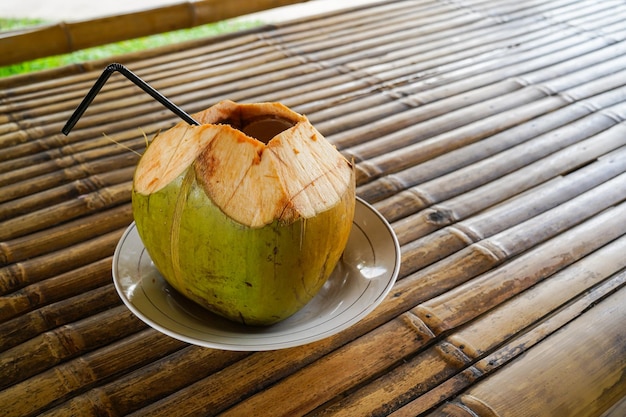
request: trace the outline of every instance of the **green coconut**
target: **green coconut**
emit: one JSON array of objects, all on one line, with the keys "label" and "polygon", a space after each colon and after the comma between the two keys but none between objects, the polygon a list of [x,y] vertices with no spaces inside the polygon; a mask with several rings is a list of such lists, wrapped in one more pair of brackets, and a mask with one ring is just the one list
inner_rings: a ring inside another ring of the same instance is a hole
[{"label": "green coconut", "polygon": [[344,251],[351,230],[355,203],[354,167],[303,116],[278,103],[242,104],[224,101],[193,116],[202,125],[192,126],[182,122],[154,139],[139,162],[134,177],[132,198],[133,212],[138,232],[155,265],[167,282],[184,296],[213,312],[234,321],[250,325],[269,325],[283,320],[298,311],[315,296],[329,277]]}]

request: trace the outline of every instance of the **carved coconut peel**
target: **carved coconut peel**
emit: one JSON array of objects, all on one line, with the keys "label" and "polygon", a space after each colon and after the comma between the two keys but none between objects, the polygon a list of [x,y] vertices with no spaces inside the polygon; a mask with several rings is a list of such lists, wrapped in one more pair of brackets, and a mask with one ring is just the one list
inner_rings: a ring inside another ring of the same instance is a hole
[{"label": "carved coconut peel", "polygon": [[351,164],[302,116],[277,103],[245,104],[223,101],[203,112],[192,115],[202,125],[191,126],[181,123],[155,138],[139,162],[134,179],[133,208],[139,234],[157,267],[171,285],[189,298],[224,317],[249,324],[269,324],[282,320],[299,310],[318,292],[336,265],[347,242],[354,213],[354,174]]}]

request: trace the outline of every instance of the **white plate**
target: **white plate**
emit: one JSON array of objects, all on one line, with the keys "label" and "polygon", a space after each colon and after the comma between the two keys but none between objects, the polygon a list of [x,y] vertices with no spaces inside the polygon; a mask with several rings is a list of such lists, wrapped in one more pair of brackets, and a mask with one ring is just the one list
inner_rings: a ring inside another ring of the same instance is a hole
[{"label": "white plate", "polygon": [[327,282],[314,299],[293,316],[277,324],[265,327],[251,327],[229,321],[214,314],[181,296],[162,277],[155,267],[139,236],[134,223],[130,225],[122,237],[115,251],[112,270],[115,287],[126,306],[142,320],[152,327],[170,336],[195,345],[228,350],[249,351],[271,350],[298,346],[328,337],[354,324],[371,312],[384,298],[394,285],[400,266],[400,249],[396,236],[388,223],[372,206],[357,198],[353,227],[342,259]]}]

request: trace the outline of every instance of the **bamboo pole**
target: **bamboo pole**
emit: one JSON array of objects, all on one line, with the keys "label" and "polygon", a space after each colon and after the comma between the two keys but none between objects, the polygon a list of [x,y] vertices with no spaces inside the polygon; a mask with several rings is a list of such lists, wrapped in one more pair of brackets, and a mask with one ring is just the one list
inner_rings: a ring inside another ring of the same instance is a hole
[{"label": "bamboo pole", "polygon": [[619,417],[625,415],[626,415],[626,396],[625,396],[620,400],[619,400],[608,410],[603,413],[601,417]]},{"label": "bamboo pole", "polygon": [[604,158],[568,176],[551,181],[543,186],[539,186],[481,213],[414,240],[407,240],[404,234],[398,236],[399,241],[405,244],[401,247],[404,261],[401,267],[401,275],[412,273],[469,245],[513,226],[567,201],[617,175],[620,179],[619,174],[626,170],[626,165],[620,161],[626,161],[626,150],[618,150],[614,156]]},{"label": "bamboo pole", "polygon": [[111,258],[109,257],[90,264],[31,285],[23,289],[2,297],[3,304],[0,313],[0,323],[49,303],[61,300],[65,297],[69,297],[104,285],[111,282]]},{"label": "bamboo pole", "polygon": [[[451,93],[458,94],[491,84],[504,79],[542,68],[551,64],[566,61],[568,65],[580,68],[600,56],[607,57],[623,54],[626,49],[623,45],[618,46],[610,45],[611,53],[603,49],[609,45],[602,41],[591,40],[580,43],[573,37],[565,37],[562,41],[547,44],[543,46],[529,51],[504,58],[494,59],[448,73],[434,85],[422,82],[423,89],[429,89],[423,94],[428,95],[428,99],[421,102],[431,102],[451,95]],[[396,116],[388,117],[378,122],[368,124],[369,129],[359,127],[344,131],[340,134],[332,136],[334,141],[340,149],[351,147],[351,151],[361,159],[366,159],[371,149],[386,140],[384,136],[395,131],[413,126],[411,112],[405,112]],[[392,136],[393,140],[389,140],[387,151],[397,149],[407,144],[402,138]],[[526,63],[523,67],[518,65],[522,60]],[[418,108],[412,111],[418,113],[422,111]],[[445,130],[445,125],[440,127]]]},{"label": "bamboo pole", "polygon": [[143,36],[201,25],[280,6],[302,2],[302,0],[259,0],[252,2],[225,3],[213,0],[202,0],[204,1],[189,2],[139,12],[70,23],[64,22],[11,35],[0,37],[0,47],[4,52],[0,61],[1,66],[46,56],[67,53],[90,47]]},{"label": "bamboo pole", "polygon": [[[436,164],[431,160],[445,153],[451,153],[461,146],[464,154],[470,154],[465,159],[473,158],[477,160],[481,154],[494,152],[498,149],[507,149],[505,144],[520,140],[528,135],[513,135],[510,129],[538,116],[562,109],[559,113],[571,120],[575,119],[582,106],[581,101],[597,94],[608,93],[614,97],[614,104],[619,103],[620,91],[624,92],[623,81],[626,72],[614,73],[616,66],[621,65],[619,60],[612,60],[597,65],[592,73],[599,78],[589,80],[587,71],[579,71],[551,80],[543,85],[533,85],[529,88],[537,88],[544,91],[558,91],[563,93],[562,100],[551,96],[481,119],[467,123],[460,127],[439,135],[433,136],[395,152],[388,152],[371,158],[358,164],[359,173],[358,177],[359,183],[365,183],[384,175],[393,174],[411,167],[411,180],[414,185],[420,178],[413,175],[416,170],[413,166],[428,161],[431,167]],[[379,191],[382,185],[385,193],[389,194],[397,190],[389,186],[385,189],[386,182],[392,182],[387,178],[381,183],[377,182],[359,189],[369,191],[375,198],[380,199],[379,195],[386,195]],[[408,183],[408,172],[403,172],[397,176],[393,176],[392,180]],[[471,146],[476,142],[489,137],[486,142],[496,144],[488,147],[482,144]],[[551,86],[558,83],[559,90]],[[576,97],[577,101],[572,104],[572,97]],[[572,86],[564,91],[559,88]],[[496,139],[493,135],[505,131],[506,133],[498,134]],[[605,77],[600,77],[605,72],[609,74]],[[567,78],[574,79],[565,84]],[[469,93],[462,98],[468,100]],[[581,74],[588,79],[581,79]],[[519,80],[518,84],[526,84]],[[626,57],[621,62],[626,63]]]},{"label": "bamboo pole", "polygon": [[[543,282],[536,287],[493,310],[404,363],[364,387],[332,404],[321,407],[313,415],[320,416],[386,415],[393,410],[392,416],[416,415],[438,405],[445,398],[430,393],[431,389],[450,398],[479,379],[484,377],[541,341],[565,324],[572,321],[586,309],[624,284],[626,273],[621,273],[608,281],[604,281],[626,265],[624,260],[619,263],[606,262],[607,257],[615,260],[626,248],[626,238],[622,237],[619,241],[602,248]],[[453,352],[462,363],[460,369],[452,367],[447,355],[440,353],[444,351]],[[599,287],[570,306],[560,308],[595,286]],[[452,384],[437,389],[439,381],[452,377]],[[488,358],[482,359],[487,353],[491,353]],[[482,366],[489,363],[489,367]]]},{"label": "bamboo pole", "polygon": [[[426,119],[422,114],[424,110],[419,106],[418,108],[384,119],[379,123],[374,123],[375,127],[380,124],[380,129],[375,128],[373,132],[365,132],[365,128],[357,128],[342,132],[339,137],[332,137],[338,146],[358,161],[364,160],[382,154],[381,147],[387,152],[403,148],[417,141],[448,131],[453,128],[475,120],[466,108],[457,111],[453,120],[451,115],[445,115],[433,120]],[[601,54],[587,54],[583,57],[576,55],[578,59],[569,58],[568,62],[571,66],[576,65],[580,68],[599,59],[606,60],[607,54],[603,50]],[[491,114],[498,112],[488,108],[487,103],[482,106],[477,103],[473,112]],[[524,94],[532,95],[534,87],[540,89],[535,93],[551,94],[551,89],[546,90],[540,87],[529,86]],[[492,76],[496,80],[502,78],[504,74],[508,72],[506,67],[495,70]],[[571,53],[579,53],[574,46],[553,55]],[[536,66],[542,65],[544,57],[535,58]],[[500,108],[499,98],[495,98],[492,103]],[[487,73],[478,77],[485,79],[491,73]],[[427,120],[423,125],[412,122]],[[422,99],[423,103],[433,102],[433,99],[426,100]],[[623,60],[616,60],[614,65],[618,65]],[[451,90],[452,86],[446,86],[445,91]],[[427,94],[434,94],[433,90],[429,90]],[[622,52],[617,52],[622,54],[626,51],[626,47]],[[555,71],[553,66],[550,73]],[[467,77],[462,82],[466,83]],[[511,77],[514,74],[506,74]],[[477,88],[476,84],[472,88]]]},{"label": "bamboo pole", "polygon": [[[105,130],[100,126],[94,127],[77,132],[67,137],[61,133],[60,134],[63,123],[59,123],[52,127],[48,126],[45,133],[41,128],[34,129],[40,132],[34,135],[33,130],[27,132],[21,131],[16,133],[22,135],[26,135],[27,142],[6,148],[6,154],[3,154],[0,160],[3,164],[11,164],[10,159],[25,158],[31,158],[31,155],[40,152],[50,151],[48,154],[44,153],[44,157],[51,154],[57,157],[62,155],[62,152],[75,149],[80,149],[80,142],[86,138],[100,138],[103,143],[110,142],[110,138],[103,137],[103,133],[108,134],[112,132],[127,131],[134,130],[135,138],[139,135],[142,129],[150,134],[152,133],[147,127],[158,123],[159,127],[164,127],[163,121],[175,120],[178,122],[177,118],[173,118],[169,112],[158,112],[149,114],[144,117],[138,122],[134,119],[126,119],[112,124]],[[6,167],[1,170],[6,172]],[[87,145],[92,147],[95,145],[91,144]]]},{"label": "bamboo pole", "polygon": [[57,204],[49,208],[43,209],[5,221],[4,226],[0,234],[0,239],[5,240],[12,239],[56,225],[64,221],[71,220],[80,216],[125,203],[130,202],[130,194],[132,186],[132,182],[124,182],[124,183],[113,185],[85,195],[79,198]]},{"label": "bamboo pole", "polygon": [[[302,415],[315,404],[319,405],[337,392],[357,383],[369,374],[392,364],[428,341],[428,332],[409,317],[400,317],[367,334],[357,343],[349,344],[316,361],[314,366],[306,367],[286,378],[280,380],[277,384],[267,387],[270,382],[267,375],[251,371],[264,363],[257,358],[250,357],[254,362],[246,360],[236,363],[237,370],[235,376],[245,369],[251,380],[240,380],[227,376],[236,369],[228,368],[225,373],[215,375],[185,391],[179,391],[176,396],[168,399],[167,407],[163,407],[158,403],[141,409],[138,413],[156,416],[169,414],[176,408],[187,413],[214,414],[227,402],[235,406],[221,415],[229,415]],[[237,402],[237,398],[254,393],[259,383],[266,387],[259,397],[253,397],[243,402]],[[286,361],[275,361],[278,368],[282,368],[292,356],[288,353],[279,355]],[[363,367],[363,357],[368,357],[369,367]],[[286,398],[298,399],[288,403],[283,400]],[[302,349],[293,349],[294,356]],[[275,352],[266,355],[275,356]],[[272,374],[272,381],[277,377]]]},{"label": "bamboo pole", "polygon": [[126,228],[116,230],[69,247],[60,249],[52,248],[50,252],[44,255],[9,265],[0,269],[0,295],[4,295],[18,290],[26,286],[88,264],[112,255],[119,240]]},{"label": "bamboo pole", "polygon": [[[223,351],[194,346],[188,346],[139,369],[133,371],[124,376],[85,393],[72,398],[65,403],[58,406],[50,413],[58,417],[65,416],[73,416],[77,413],[84,417],[115,413],[121,415],[125,415],[162,398],[167,395],[221,370],[250,355],[250,352]],[[100,379],[104,382],[107,375],[99,375]]]},{"label": "bamboo pole", "polygon": [[[434,416],[445,409],[447,413],[451,407],[449,403],[440,406],[438,410],[431,414],[425,414],[430,410],[443,403],[447,400],[451,400],[473,384],[512,362],[531,348],[541,343],[563,326],[576,320],[580,314],[605,298],[621,286],[623,286],[626,274],[621,273],[598,285],[585,295],[560,308],[547,318],[528,330],[520,333],[485,357],[475,362],[469,367],[449,379],[445,382],[417,397],[411,393],[413,400],[407,402],[406,395],[399,399],[401,406],[388,415],[392,417],[405,417],[419,415],[425,415]],[[460,340],[454,340],[453,345],[458,347],[463,346],[464,351],[469,351],[469,345],[460,345]],[[485,410],[474,407],[473,412],[481,413]],[[456,407],[452,407],[453,412],[459,411]]]},{"label": "bamboo pole", "polygon": [[[554,30],[558,33],[563,33],[570,34],[571,27],[567,27],[566,25],[555,27],[553,21],[551,25],[536,27],[537,22],[533,21],[528,24],[530,22],[519,21],[518,23],[529,31],[528,35],[530,39],[537,37],[544,37],[547,35],[554,35]],[[327,109],[328,116],[323,119],[331,120],[336,117],[338,111],[334,108],[338,103],[333,104],[330,100],[329,102],[323,102],[319,103],[323,108]],[[487,43],[491,45],[498,45],[496,39],[506,39],[512,29],[508,24],[506,30],[499,34],[497,38],[492,38],[486,37],[483,39],[483,43]],[[457,43],[454,45],[466,46],[466,39],[471,37],[474,32],[470,31],[469,32],[460,34],[456,33],[445,34],[449,36],[442,39],[444,42],[451,36],[457,36],[463,38]],[[443,44],[438,48],[444,53],[443,56],[446,56],[455,50],[449,44]],[[417,71],[422,77],[429,74],[425,70],[427,67],[422,69],[416,68],[409,74],[415,74]],[[364,102],[363,106],[354,108],[358,109],[363,112],[372,107],[371,103]],[[429,42],[424,42],[423,44],[425,51],[428,51],[431,46]],[[602,28],[604,22],[595,22],[593,26],[598,25],[597,28]],[[414,94],[416,89],[408,89],[403,95],[410,94],[410,90]],[[402,65],[394,71],[403,71],[404,69]],[[420,51],[416,51],[420,56],[424,56],[424,51]],[[436,67],[438,71],[438,73],[443,72],[441,68]],[[359,125],[358,123],[352,126],[348,125],[351,128]],[[612,19],[618,19],[620,18],[614,15]],[[354,63],[350,63],[350,68],[353,68]],[[350,97],[349,97],[343,99],[349,102]],[[437,36],[441,33],[437,32],[433,34]],[[511,45],[503,44],[503,48]],[[518,37],[516,39],[530,40]],[[479,25],[485,21],[478,21]],[[494,28],[490,25],[485,28]],[[517,28],[516,27],[514,22],[513,28]],[[610,20],[605,23],[610,24]],[[409,66],[409,62],[404,66]],[[421,74],[422,70],[426,73]],[[423,39],[424,35],[419,38]],[[325,127],[321,124],[322,129]],[[537,34],[533,32],[537,30]],[[545,28],[545,33],[542,32]],[[392,86],[395,84],[389,84]],[[401,97],[397,98],[401,100]],[[359,97],[354,97],[354,99]]]},{"label": "bamboo pole", "polygon": [[[440,296],[461,286],[472,278],[477,277],[516,256],[512,269],[517,265],[521,267],[526,262],[536,266],[541,274],[550,274],[579,259],[612,239],[615,234],[620,232],[614,229],[619,223],[621,219],[613,217],[615,209],[610,209],[594,218],[559,235],[553,236],[537,249],[533,249],[528,240],[522,241],[520,246],[516,247],[514,253],[504,253],[496,246],[488,244],[488,240],[481,243],[473,244],[435,263],[399,280],[394,289],[394,297],[384,301],[377,310],[382,314],[398,314],[414,307],[419,303],[430,299],[435,300]],[[602,235],[605,226],[611,231],[606,235]],[[572,242],[580,242],[574,247],[570,247]],[[429,328],[438,329],[432,323]],[[430,313],[426,313],[429,319],[433,317]],[[603,225],[602,231],[597,227]],[[560,261],[555,263],[555,258]],[[363,320],[367,323],[367,317]],[[467,313],[472,314],[473,310]]]},{"label": "bamboo pole", "polygon": [[[623,285],[626,279],[626,273],[620,271],[626,264],[621,254],[626,248],[626,237],[622,236],[617,240],[608,244],[568,267],[556,273],[529,290],[520,294],[507,302],[497,305],[488,314],[473,321],[448,337],[448,341],[457,346],[464,346],[464,351],[474,359],[482,359],[478,367],[485,371],[490,371],[488,360],[484,360],[484,355],[499,348],[502,342],[502,335],[524,333],[525,329],[530,329],[533,324],[541,321],[550,322],[553,318],[544,319],[556,311],[567,318],[567,322],[572,321],[587,308]],[[565,321],[559,320],[555,316],[554,320],[562,325]]]},{"label": "bamboo pole", "polygon": [[[13,385],[12,389],[0,391],[3,398],[11,398],[11,391],[19,393],[20,389],[15,384],[53,367],[65,360],[76,357],[119,339],[123,338],[146,328],[145,324],[135,316],[124,306],[118,306],[104,312],[89,317],[78,322],[72,323],[47,332],[27,341],[0,354],[0,369],[4,377],[0,384],[2,388]],[[104,329],[102,323],[108,323]],[[159,335],[162,339],[167,336]],[[2,404],[9,404],[3,400]]]},{"label": "bamboo pole", "polygon": [[[56,327],[87,318],[121,304],[121,301],[112,283],[89,291],[85,291],[77,295],[67,297],[51,304],[41,306],[41,308],[28,312],[29,308],[25,308],[22,314],[10,320],[0,324],[0,329],[2,336],[0,340],[0,352],[7,350]],[[102,284],[101,279],[103,271],[109,274],[107,281],[110,282],[110,267],[111,257],[94,264],[105,264],[106,268],[99,268],[92,280]],[[85,271],[93,266],[80,269],[79,273]],[[84,285],[86,289],[91,285]]]},{"label": "bamboo pole", "polygon": [[126,204],[85,217],[81,217],[70,222],[12,240],[0,242],[0,265],[3,266],[45,254],[57,249],[79,243],[92,237],[113,231],[127,226],[132,220],[132,210],[130,204]]},{"label": "bamboo pole", "polygon": [[[363,123],[378,118],[382,115],[390,115],[394,113],[393,109],[397,104],[393,98],[405,106],[414,106],[419,102],[419,98],[409,97],[416,92],[412,84],[420,85],[418,80],[435,72],[444,72],[465,67],[465,60],[480,56],[496,48],[504,48],[512,42],[518,40],[529,41],[553,33],[555,29],[541,22],[536,22],[530,25],[516,24],[504,30],[483,20],[477,20],[445,30],[416,34],[421,42],[415,44],[411,43],[398,47],[396,51],[385,51],[381,57],[373,58],[374,53],[341,64],[346,66],[352,71],[364,72],[364,76],[352,81],[364,83],[364,88],[354,91],[347,90],[338,98],[312,97],[316,100],[301,104],[302,111],[308,113],[315,112],[311,119],[319,128],[330,134],[338,132],[333,125],[333,119],[339,115],[359,112],[362,122],[355,118],[347,119],[341,126],[345,129],[357,127]],[[371,94],[381,89],[380,82],[391,96],[383,96]],[[450,37],[461,38],[451,46],[449,41]]]},{"label": "bamboo pole", "polygon": [[[624,128],[613,119],[595,113],[587,118],[551,132],[480,162],[399,193],[374,205],[384,216],[393,221],[412,214],[417,210],[457,196],[473,205],[462,209],[465,213],[471,213],[478,209],[490,206],[551,178],[569,171],[619,147]],[[433,207],[427,213],[417,213],[417,217],[427,215],[427,221],[423,225],[432,230],[448,224],[455,219],[449,207]],[[422,231],[418,231],[418,235],[407,232],[408,240],[421,236]],[[590,144],[594,150],[587,154],[587,148]],[[407,209],[406,202],[413,202],[413,206]],[[524,164],[517,165],[519,159],[524,159]],[[590,119],[598,123],[586,124]],[[565,137],[559,135],[566,132],[570,135]],[[419,205],[414,203],[417,198],[421,200]]]},{"label": "bamboo pole", "polygon": [[[520,359],[471,388],[448,407],[460,406],[473,412],[477,407],[488,407],[496,416],[505,412],[512,416],[545,415],[600,415],[626,394],[624,384],[619,383],[623,368],[619,366],[623,359],[623,352],[620,348],[622,336],[619,323],[626,319],[626,312],[623,300],[626,290],[622,289],[594,306],[560,331],[551,336],[548,343],[543,343],[531,349]],[[594,337],[597,331],[601,331],[602,338]],[[580,360],[571,361],[572,354]],[[535,369],[532,374],[527,373],[529,368]],[[433,415],[449,415],[437,413]]]},{"label": "bamboo pole", "polygon": [[[134,334],[140,328],[129,326],[118,335],[125,338],[110,346],[107,346],[86,354],[77,359],[62,363],[54,368],[40,373],[30,378],[17,383],[0,392],[0,400],[5,406],[4,412],[6,416],[15,416],[32,415],[39,412],[60,400],[67,398],[72,394],[118,373],[120,369],[131,369],[138,368],[184,347],[185,343],[166,336],[152,329],[144,330]],[[33,393],[27,401],[21,401],[21,395],[24,391]],[[55,345],[52,349],[58,349]]]},{"label": "bamboo pole", "polygon": [[[138,160],[139,155],[134,152],[141,153],[146,146],[146,142],[144,138],[127,141],[120,141],[116,144],[112,144],[110,138],[92,144],[90,149],[67,155],[59,154],[58,150],[49,151],[44,153],[17,159],[4,164],[0,163],[1,170],[8,170],[0,175],[0,201],[5,202],[59,186],[77,179],[84,178],[89,175],[98,174],[114,169],[127,167],[135,164]],[[129,134],[137,136],[136,131]]]},{"label": "bamboo pole", "polygon": [[[376,164],[365,161],[357,165],[357,172],[361,183],[365,182],[357,188],[359,195],[371,202],[378,202],[417,184],[432,180],[460,169],[539,136],[549,132],[590,114],[591,110],[587,107],[574,104],[555,110],[551,113],[538,115],[530,126],[526,123],[515,124],[515,114],[533,114],[536,103],[504,113],[504,117],[494,117],[484,121],[478,121],[469,125],[442,135],[471,134],[478,135],[484,138],[474,143],[447,153],[398,172],[385,175],[384,169],[378,168]],[[489,132],[497,131],[500,122],[509,128],[490,136]],[[364,178],[376,179],[370,182],[366,182]],[[485,124],[485,130],[476,132]]]},{"label": "bamboo pole", "polygon": [[98,188],[112,186],[132,179],[135,168],[135,166],[125,168],[94,175],[84,179],[76,180],[71,183],[57,187],[7,202],[0,207],[0,220],[4,220],[8,218],[26,214],[31,211],[42,209],[45,207],[60,203],[66,200],[97,191]]},{"label": "bamboo pole", "polygon": [[[543,271],[525,273],[529,260],[528,255],[521,255],[504,266],[491,273],[484,274],[420,305],[414,312],[437,334],[467,322],[477,315],[506,300],[544,279],[547,272]],[[552,239],[565,239],[570,235],[576,235],[579,240],[571,241],[568,252],[563,254],[563,262],[571,263],[580,257],[581,253],[586,254],[622,234],[622,230],[615,230],[615,221],[623,221],[626,214],[626,204],[621,205],[605,211],[584,223],[569,230],[562,231],[582,220],[574,217],[562,223],[548,226],[542,222],[543,217],[557,217],[561,210],[557,208],[525,223],[529,227],[522,232],[519,226],[498,234],[477,245],[488,243],[508,254],[520,253],[520,245],[528,245],[532,247],[544,240],[541,229],[545,227],[546,234],[559,236]],[[600,224],[601,220],[616,216],[610,223]],[[575,211],[581,208],[569,206],[562,211]],[[484,304],[485,296],[489,296],[489,304]],[[556,264],[552,268],[562,268]],[[538,234],[532,233],[533,228]]]},{"label": "bamboo pole", "polygon": [[[518,179],[504,186],[504,182],[513,178],[515,174],[509,173],[483,186],[476,187],[475,177],[467,180],[474,186],[469,186],[461,196],[455,184],[449,189],[441,189],[447,187],[441,187],[437,189],[427,188],[428,195],[437,195],[437,199],[450,195],[459,197],[450,199],[447,212],[462,218],[481,209],[503,201],[503,197],[508,198],[556,176],[566,174],[579,167],[620,148],[620,138],[624,133],[624,127],[619,123],[597,134],[585,135],[584,141],[579,137],[571,137],[573,144],[553,142],[556,148],[555,152],[541,159],[538,158],[533,162],[514,172],[523,176],[525,180]],[[535,157],[541,157],[545,155],[542,151],[536,152],[537,148],[528,150]],[[484,193],[492,193],[492,197],[488,197]],[[459,207],[464,204],[469,204],[463,208]],[[510,191],[505,191],[508,186]],[[479,179],[479,184],[483,181]]]},{"label": "bamboo pole", "polygon": [[[414,395],[425,392],[429,387],[436,386],[437,382],[444,380],[457,374],[461,369],[469,364],[470,360],[463,352],[456,347],[446,342],[442,341],[409,359],[405,363],[347,397],[315,412],[314,415],[321,416],[388,415],[391,410],[395,409],[402,400],[401,395]],[[386,384],[386,389],[380,385]]]}]

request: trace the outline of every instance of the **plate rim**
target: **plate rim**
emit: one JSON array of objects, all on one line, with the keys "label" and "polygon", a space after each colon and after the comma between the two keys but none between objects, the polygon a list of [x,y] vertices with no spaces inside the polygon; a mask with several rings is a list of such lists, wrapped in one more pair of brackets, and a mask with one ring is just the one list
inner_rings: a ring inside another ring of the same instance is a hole
[{"label": "plate rim", "polygon": [[[137,307],[126,295],[117,270],[125,241],[136,227],[134,220],[125,230],[116,246],[112,262],[112,274],[115,288],[122,301],[131,312],[150,327],[162,333],[174,338],[194,345],[217,349],[236,351],[261,351],[274,350],[300,346],[324,339],[342,331],[356,324],[372,312],[386,297],[394,286],[400,271],[401,253],[398,239],[393,229],[387,220],[370,204],[356,195],[356,204],[358,204],[375,216],[389,236],[393,247],[393,268],[388,272],[389,278],[381,292],[377,294],[374,300],[359,312],[329,329],[320,332],[313,335],[295,338],[288,341],[280,341],[264,344],[240,344],[217,341],[200,340],[172,330],[158,323]],[[354,220],[353,224],[361,228],[366,238],[369,239],[364,227],[359,226]],[[142,248],[139,252],[147,250],[139,238]],[[160,312],[170,320],[175,320],[167,314]]]}]

